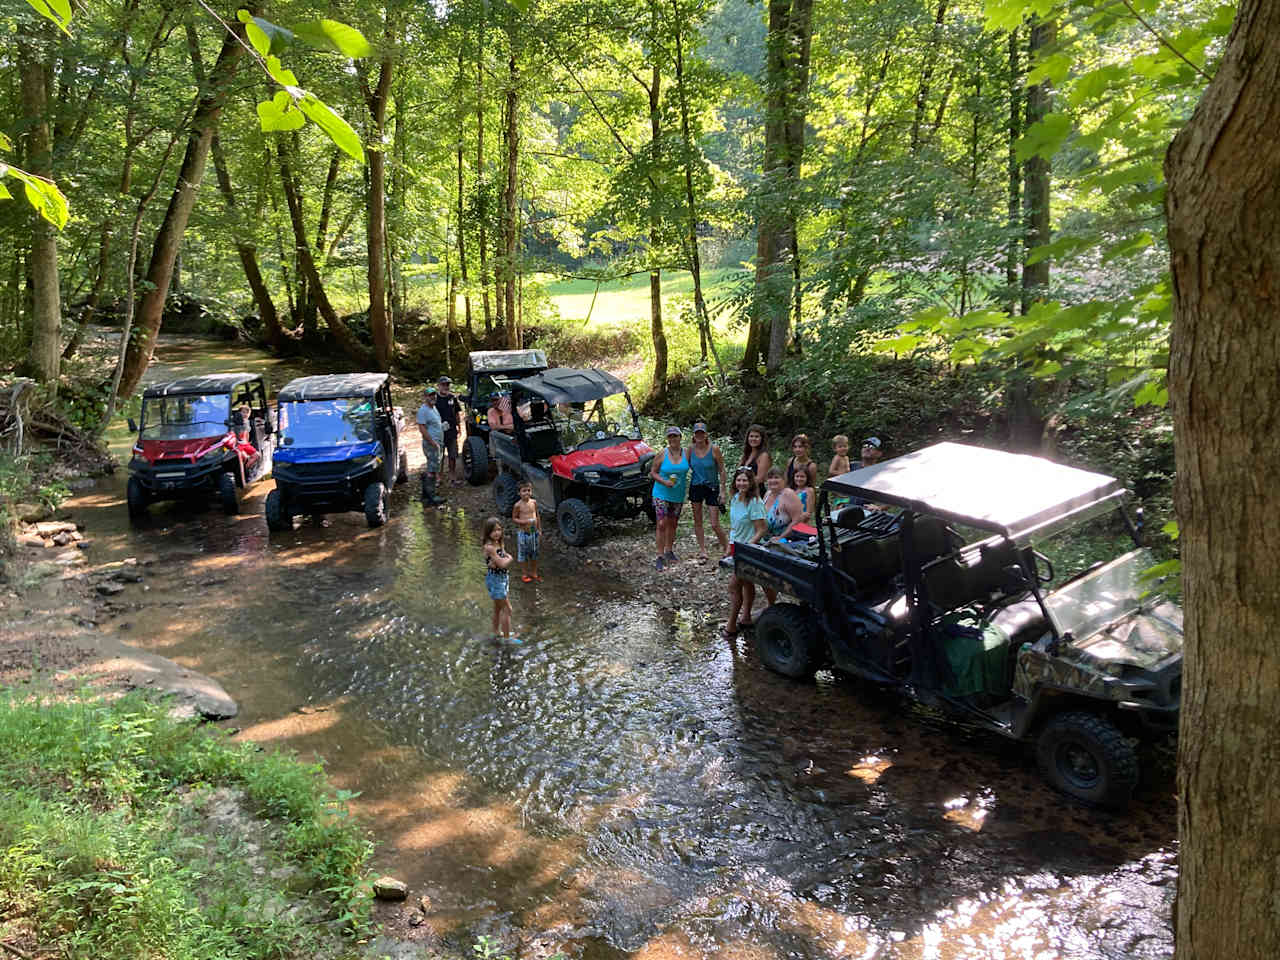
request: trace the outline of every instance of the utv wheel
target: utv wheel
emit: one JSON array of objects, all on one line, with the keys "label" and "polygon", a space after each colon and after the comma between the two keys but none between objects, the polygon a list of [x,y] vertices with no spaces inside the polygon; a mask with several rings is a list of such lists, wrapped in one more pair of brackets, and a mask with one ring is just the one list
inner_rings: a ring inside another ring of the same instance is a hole
[{"label": "utv wheel", "polygon": [[136,477],[130,477],[127,483],[127,505],[129,517],[134,520],[140,519],[146,516],[150,498],[144,486]]},{"label": "utv wheel", "polygon": [[235,476],[230,472],[224,472],[218,476],[217,484],[220,502],[224,513],[228,515],[238,514],[240,509],[239,499]]},{"label": "utv wheel", "polygon": [[408,465],[407,452],[402,450],[399,454],[397,470],[395,482],[398,485],[406,483],[408,479]]},{"label": "utv wheel", "polygon": [[364,511],[368,525],[372,528],[382,526],[387,521],[386,508],[386,486],[382,483],[376,480],[366,488],[364,495]]},{"label": "utv wheel", "polygon": [[268,493],[265,505],[265,517],[269,530],[277,532],[291,530],[293,525],[293,516],[286,506],[284,497],[278,487]]},{"label": "utv wheel", "polygon": [[493,484],[495,501],[499,517],[504,520],[509,520],[512,514],[512,510],[519,499],[519,482],[513,473],[503,472],[498,475]]},{"label": "utv wheel", "polygon": [[482,438],[478,436],[469,436],[463,447],[462,456],[465,475],[468,483],[475,486],[482,485],[487,482],[489,466],[487,446]]},{"label": "utv wheel", "polygon": [[818,665],[817,643],[810,614],[803,608],[793,603],[775,603],[767,608],[757,619],[754,632],[756,650],[761,661],[771,670],[794,679],[805,679],[811,677]]},{"label": "utv wheel", "polygon": [[572,546],[583,546],[590,540],[593,528],[593,517],[587,504],[578,499],[571,498],[561,502],[556,511],[557,521],[562,538]]},{"label": "utv wheel", "polygon": [[1133,747],[1111,720],[1098,714],[1082,712],[1067,712],[1053,717],[1044,727],[1037,742],[1037,757],[1043,776],[1058,790],[1092,805],[1108,807],[1122,807],[1128,804],[1139,777],[1138,758]]}]

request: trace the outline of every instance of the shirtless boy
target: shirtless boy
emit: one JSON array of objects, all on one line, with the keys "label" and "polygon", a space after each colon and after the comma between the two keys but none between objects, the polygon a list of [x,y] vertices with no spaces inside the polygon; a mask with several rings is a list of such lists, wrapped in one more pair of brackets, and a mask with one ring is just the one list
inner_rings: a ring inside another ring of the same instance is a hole
[{"label": "shirtless boy", "polygon": [[536,502],[532,497],[532,484],[523,480],[518,486],[519,498],[513,509],[512,518],[517,527],[518,561],[525,566],[522,581],[526,583],[534,581],[541,582],[542,579],[538,573],[538,556],[540,536],[542,529]]}]

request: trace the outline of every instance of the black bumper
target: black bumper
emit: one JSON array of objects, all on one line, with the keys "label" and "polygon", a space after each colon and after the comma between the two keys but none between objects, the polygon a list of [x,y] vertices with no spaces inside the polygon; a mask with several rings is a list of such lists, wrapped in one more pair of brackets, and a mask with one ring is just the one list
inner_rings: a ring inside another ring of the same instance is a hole
[{"label": "black bumper", "polygon": [[277,488],[291,509],[308,508],[362,509],[364,492],[371,483],[381,479],[382,463],[366,464],[352,468],[347,463],[294,465],[277,463],[272,468]]},{"label": "black bumper", "polygon": [[152,499],[175,499],[192,493],[213,491],[216,487],[217,478],[221,473],[238,471],[238,461],[234,458],[223,458],[213,463],[164,463],[142,466],[131,463],[129,467],[130,477],[138,480]]}]

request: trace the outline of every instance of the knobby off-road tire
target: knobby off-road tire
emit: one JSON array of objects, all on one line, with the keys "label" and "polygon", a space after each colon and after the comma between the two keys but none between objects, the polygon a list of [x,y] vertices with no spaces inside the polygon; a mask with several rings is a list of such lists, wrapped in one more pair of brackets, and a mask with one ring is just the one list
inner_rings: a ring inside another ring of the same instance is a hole
[{"label": "knobby off-road tire", "polygon": [[505,522],[510,520],[514,506],[519,499],[519,482],[513,473],[503,472],[498,475],[493,484],[494,496],[499,518]]},{"label": "knobby off-road tire", "polygon": [[265,517],[269,530],[277,532],[292,530],[293,525],[293,515],[287,507],[284,497],[280,489],[276,488],[268,493],[265,504]]},{"label": "knobby off-road tire", "polygon": [[235,475],[230,472],[225,472],[218,475],[217,484],[219,498],[224,514],[233,515],[240,513],[239,497]]},{"label": "knobby off-road tire", "polygon": [[372,528],[384,525],[387,519],[386,506],[387,495],[385,485],[379,481],[375,481],[366,488],[364,495],[364,511],[368,525]]},{"label": "knobby off-road tire", "polygon": [[806,609],[791,603],[775,603],[767,608],[757,619],[754,630],[754,642],[760,660],[771,670],[793,679],[807,679],[813,675],[819,663],[819,644],[812,617]]},{"label": "knobby off-road tire", "polygon": [[464,472],[468,483],[474,486],[482,485],[488,481],[489,463],[487,446],[482,438],[478,436],[468,436],[462,450]]},{"label": "knobby off-road tire", "polygon": [[147,516],[150,497],[146,489],[136,477],[130,477],[127,483],[127,504],[128,514],[131,520],[137,520]]},{"label": "knobby off-road tire", "polygon": [[561,502],[556,511],[557,521],[562,538],[572,546],[583,546],[590,540],[593,529],[593,517],[587,503],[575,498],[570,498]]},{"label": "knobby off-road tire", "polygon": [[1037,759],[1043,775],[1054,788],[1093,806],[1118,808],[1128,804],[1139,779],[1139,762],[1133,746],[1109,718],[1099,714],[1084,712],[1067,712],[1056,715],[1046,723],[1039,736],[1036,747]]}]

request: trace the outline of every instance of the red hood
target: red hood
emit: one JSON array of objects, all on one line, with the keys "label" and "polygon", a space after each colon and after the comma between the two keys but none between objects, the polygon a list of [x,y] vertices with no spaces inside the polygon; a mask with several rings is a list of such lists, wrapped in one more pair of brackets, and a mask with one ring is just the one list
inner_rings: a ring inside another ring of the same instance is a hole
[{"label": "red hood", "polygon": [[571,478],[574,470],[591,466],[614,468],[623,467],[638,463],[642,458],[654,452],[643,440],[629,440],[619,439],[617,443],[607,447],[579,450],[569,454],[553,456],[551,460],[553,471],[560,476]]},{"label": "red hood", "polygon": [[133,453],[153,464],[160,459],[172,459],[187,458],[193,462],[214,447],[223,444],[228,437],[224,436],[182,440],[165,440],[143,439],[134,444]]}]

